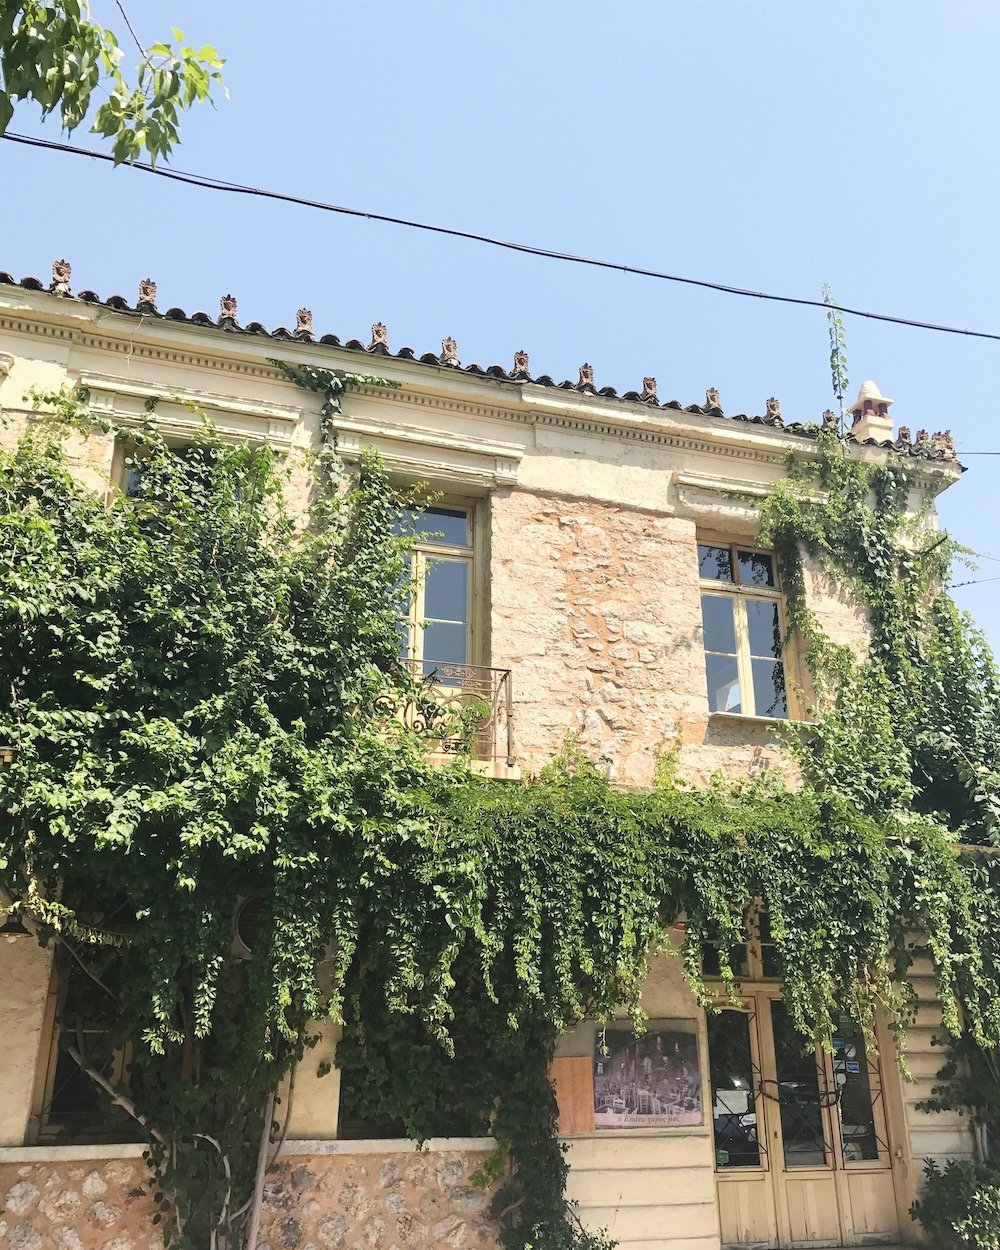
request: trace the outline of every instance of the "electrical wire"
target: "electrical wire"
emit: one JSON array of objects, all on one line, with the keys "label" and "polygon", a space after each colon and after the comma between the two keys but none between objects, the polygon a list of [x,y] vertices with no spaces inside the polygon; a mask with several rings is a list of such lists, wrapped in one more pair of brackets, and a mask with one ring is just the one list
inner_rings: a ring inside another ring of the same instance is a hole
[{"label": "electrical wire", "polygon": [[[154,166],[144,162],[133,162],[130,167],[166,179],[208,189],[269,199],[328,212],[470,241],[522,254],[691,286],[742,297],[838,312],[843,314],[906,327],[1000,342],[1000,334],[954,327],[837,305],[828,304],[823,301],[751,290],[727,284],[668,273],[622,263],[588,257],[500,239],[479,233],[436,225],[395,216],[356,209],[173,169]],[[0,137],[18,144],[87,157],[94,160],[115,164],[111,155],[52,140],[45,140],[8,132]]]}]

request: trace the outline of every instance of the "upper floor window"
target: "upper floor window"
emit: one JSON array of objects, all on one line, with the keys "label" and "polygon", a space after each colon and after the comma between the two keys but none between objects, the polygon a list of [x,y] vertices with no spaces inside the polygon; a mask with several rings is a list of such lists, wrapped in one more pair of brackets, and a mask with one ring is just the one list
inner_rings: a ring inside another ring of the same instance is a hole
[{"label": "upper floor window", "polygon": [[[119,479],[125,494],[132,499],[143,500],[148,497],[150,488],[149,467],[149,448],[141,442],[128,442],[124,444]],[[200,470],[207,482],[209,474],[212,450],[208,445],[196,443],[170,445],[169,454],[186,463],[191,472],[196,473]]]},{"label": "upper floor window", "polygon": [[417,533],[418,537],[408,556],[408,591],[404,604],[405,614],[401,620],[401,654],[416,664],[421,675],[449,680],[448,666],[465,666],[473,661],[472,621],[474,542],[472,509],[434,505],[419,511],[406,510],[401,517],[401,532]]},{"label": "upper floor window", "polygon": [[710,711],[773,718],[789,717],[784,660],[782,656],[784,625],[784,607],[774,555],[733,544],[702,543],[698,544],[707,691]]}]

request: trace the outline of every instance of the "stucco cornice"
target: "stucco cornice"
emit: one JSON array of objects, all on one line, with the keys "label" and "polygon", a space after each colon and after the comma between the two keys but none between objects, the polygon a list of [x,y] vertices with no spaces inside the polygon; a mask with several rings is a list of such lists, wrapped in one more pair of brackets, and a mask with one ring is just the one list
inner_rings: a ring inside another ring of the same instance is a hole
[{"label": "stucco cornice", "polygon": [[[383,408],[405,408],[511,425],[545,426],[609,438],[649,444],[771,467],[785,463],[789,451],[805,457],[816,454],[815,444],[800,430],[780,428],[756,419],[685,410],[674,405],[651,406],[626,396],[608,396],[547,385],[531,380],[469,372],[403,356],[364,354],[352,346],[279,338],[263,333],[228,333],[222,326],[181,321],[72,300],[61,300],[44,291],[0,285],[0,331],[39,337],[68,345],[71,357],[90,353],[127,358],[129,370],[136,361],[170,365],[232,377],[252,378],[287,388],[290,384],[271,362],[275,357],[315,367],[378,373],[399,385],[390,390],[365,388],[356,393]],[[957,462],[926,462],[913,456],[906,464],[936,494],[962,472]],[[847,444],[849,454],[882,461],[890,453],[881,447]],[[434,423],[414,421],[428,432]],[[204,393],[192,385],[192,395]]]}]

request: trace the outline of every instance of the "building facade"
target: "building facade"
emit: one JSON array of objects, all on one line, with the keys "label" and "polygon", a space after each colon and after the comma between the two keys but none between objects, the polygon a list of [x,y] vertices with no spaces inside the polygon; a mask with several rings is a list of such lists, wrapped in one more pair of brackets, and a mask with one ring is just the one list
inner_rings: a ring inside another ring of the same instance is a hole
[{"label": "building facade", "polygon": [[[761,416],[726,416],[713,389],[702,406],[660,401],[655,378],[623,396],[597,387],[589,364],[572,383],[534,375],[526,352],[516,352],[511,368],[463,364],[453,339],[436,355],[392,350],[385,326],[375,325],[369,343],[317,337],[306,309],[291,330],[240,324],[235,299],[224,297],[218,318],[158,308],[155,285],[142,283],[137,303],[73,291],[69,266],[58,265],[51,284],[0,274],[0,400],[13,438],[30,413],[29,393],[82,387],[93,411],[120,426],[140,425],[153,407],[159,430],[181,447],[195,435],[203,411],[226,439],[267,442],[292,455],[318,447],[321,399],[294,386],[273,361],[381,375],[394,387],[361,386],[336,420],[338,449],[348,463],[372,445],[401,483],[426,482],[436,495],[425,526],[436,535],[414,551],[414,594],[402,641],[413,667],[476,711],[475,766],[499,784],[514,784],[551,760],[571,735],[624,786],[649,787],[661,752],[676,750],[681,775],[695,784],[782,767],[776,725],[802,714],[807,677],[792,648],[784,648],[785,604],[778,562],[755,545],[759,503],[784,474],[788,451],[810,456],[815,427],[785,421],[773,398]],[[643,1039],[610,1029],[598,1060],[595,1025],[583,1024],[563,1039],[553,1071],[581,1219],[635,1250],[719,1250],[719,1246],[797,1247],[911,1243],[919,1234],[908,1216],[925,1158],[972,1157],[976,1142],[961,1117],[919,1111],[942,1060],[931,1041],[940,1024],[929,964],[913,970],[919,1001],[907,1042],[911,1083],[900,1078],[885,1031],[878,1060],[846,1019],[830,1050],[804,1059],[770,964],[765,918],[750,935],[740,1001],[707,1018],[681,978],[679,960],[657,960],[643,996],[651,1027]],[[0,1245],[137,1248],[158,1244],[138,1146],[80,1142],[59,1118],[58,985],[50,954],[24,933],[0,931]],[[331,1027],[300,1073],[283,1168],[267,1183],[265,1237],[273,1247],[495,1245],[484,1194],[468,1183],[491,1144],[479,1139],[444,1139],[421,1155],[404,1141],[343,1139],[339,1132],[339,1075],[318,1076],[317,1064],[335,1059],[336,1033]],[[807,603],[827,633],[863,653],[867,632],[864,612],[814,567],[807,572]],[[893,433],[887,400],[867,383],[856,406],[851,455],[882,458]],[[129,489],[129,463],[111,439],[90,438],[75,447],[77,471],[98,490]],[[920,489],[932,498],[959,476],[949,434],[918,439]],[[310,473],[305,456],[289,487],[292,505],[305,509]],[[909,435],[900,430],[896,453],[912,451]]]}]

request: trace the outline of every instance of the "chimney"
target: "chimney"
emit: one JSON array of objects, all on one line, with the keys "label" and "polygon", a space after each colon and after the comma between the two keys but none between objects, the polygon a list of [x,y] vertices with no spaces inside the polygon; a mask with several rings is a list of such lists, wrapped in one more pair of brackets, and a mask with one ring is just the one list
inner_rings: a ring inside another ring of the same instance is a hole
[{"label": "chimney", "polygon": [[883,396],[875,382],[869,380],[862,384],[855,402],[848,410],[852,416],[853,423],[850,433],[854,440],[863,441],[871,439],[877,442],[893,441],[893,422],[887,411],[894,401]]}]

